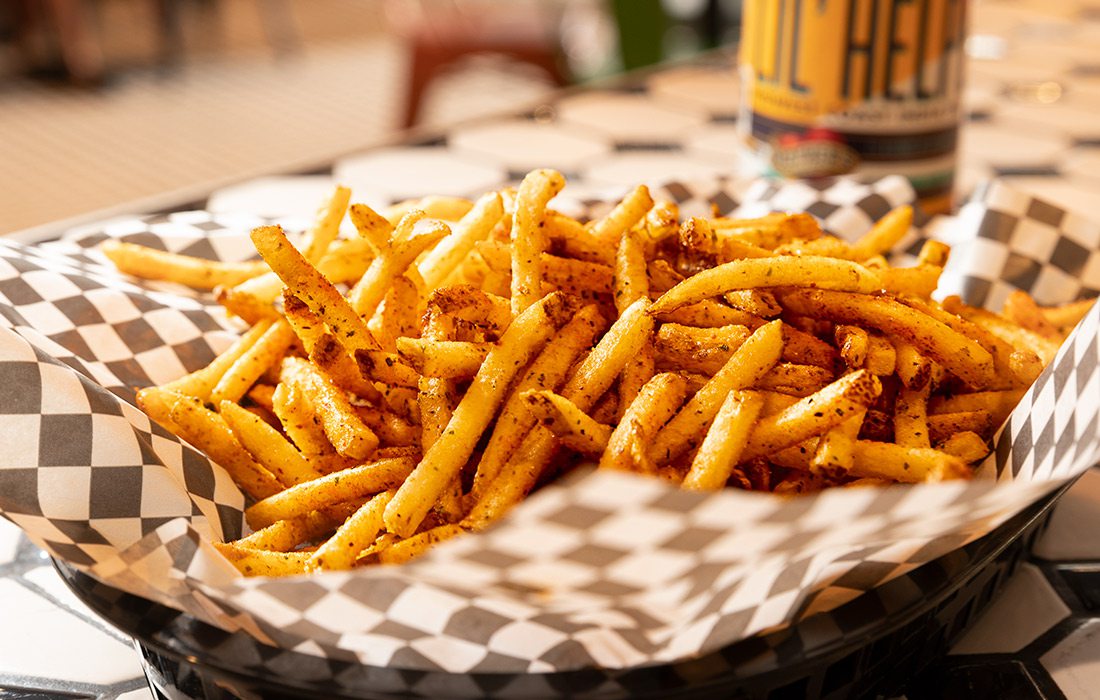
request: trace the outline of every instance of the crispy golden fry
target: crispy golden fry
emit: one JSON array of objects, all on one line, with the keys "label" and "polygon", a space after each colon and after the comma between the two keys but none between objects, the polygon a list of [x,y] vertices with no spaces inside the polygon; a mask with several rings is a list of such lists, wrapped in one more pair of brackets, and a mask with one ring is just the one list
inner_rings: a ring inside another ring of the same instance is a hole
[{"label": "crispy golden fry", "polygon": [[877,277],[865,268],[849,261],[813,256],[782,256],[767,258],[736,260],[695,274],[667,292],[652,305],[651,313],[658,314],[736,290],[770,287],[804,287],[815,289],[870,293],[880,288]]},{"label": "crispy golden fry", "polygon": [[280,432],[252,413],[229,400],[222,400],[219,405],[219,412],[237,440],[252,456],[261,465],[275,476],[282,484],[293,485],[316,478],[322,475]]},{"label": "crispy golden fry", "polygon": [[398,353],[402,359],[422,376],[458,379],[468,379],[474,377],[493,346],[491,343],[480,343],[446,340],[435,340],[404,337],[397,340]]},{"label": "crispy golden fry", "polygon": [[782,335],[781,322],[773,321],[758,329],[742,344],[719,372],[715,374],[657,434],[649,451],[650,459],[659,466],[672,462],[702,441],[703,432],[720,408],[722,402],[731,391],[748,387],[754,384],[776,364],[781,352]]},{"label": "crispy golden fry", "polygon": [[863,368],[866,364],[869,347],[869,335],[866,330],[858,326],[848,325],[836,325],[835,334],[836,341],[840,348],[840,356],[848,367],[852,369]]},{"label": "crispy golden fry", "polygon": [[546,233],[550,238],[550,252],[563,257],[610,266],[615,265],[615,251],[599,242],[584,225],[572,218],[556,212],[550,212],[545,220]]},{"label": "crispy golden fry", "polygon": [[471,253],[476,243],[486,239],[492,230],[500,221],[504,213],[502,200],[499,193],[493,192],[482,196],[474,205],[453,227],[451,233],[426,255],[417,266],[427,289],[436,289],[445,283]]},{"label": "crispy golden fry", "polygon": [[438,497],[466,462],[502,400],[512,378],[549,339],[555,329],[564,324],[571,314],[571,306],[562,294],[552,294],[530,306],[512,322],[497,346],[489,353],[464,397],[456,408],[446,431],[425,454],[423,460],[401,486],[386,510],[385,520],[388,530],[405,538],[414,532]]},{"label": "crispy golden fry", "polygon": [[662,324],[656,336],[654,348],[657,366],[662,369],[676,369],[702,373],[709,376],[719,371],[750,334],[749,330],[744,326],[732,325],[714,329],[696,329],[671,323]]},{"label": "crispy golden fry", "polygon": [[306,565],[311,555],[311,552],[285,552],[269,551],[239,547],[232,544],[214,543],[219,552],[224,556],[245,576],[287,576],[306,572]]},{"label": "crispy golden fry", "polygon": [[591,229],[592,234],[599,244],[603,245],[612,250],[616,249],[620,237],[642,219],[653,206],[653,201],[648,189],[645,185],[639,185],[618,203],[606,216],[592,224]]},{"label": "crispy golden fry", "polygon": [[476,324],[498,334],[504,331],[512,321],[508,299],[468,285],[459,285],[434,291],[429,297],[427,304],[429,314],[450,316],[454,319]]},{"label": "crispy golden fry", "polygon": [[236,263],[214,261],[168,252],[109,238],[99,248],[120,272],[144,279],[168,281],[198,289],[211,290],[217,287],[230,287],[269,271],[265,263],[253,261]]},{"label": "crispy golden fry", "polygon": [[1053,340],[1060,343],[1063,338],[1058,328],[1043,315],[1042,310],[1030,295],[1020,290],[1015,290],[1008,295],[1003,306],[1002,313],[1005,317],[1026,329],[1045,338]]},{"label": "crispy golden fry", "polygon": [[951,413],[941,413],[929,415],[927,419],[930,438],[933,444],[942,442],[952,435],[961,432],[973,432],[986,436],[992,435],[994,426],[992,422],[991,414],[987,411],[979,409],[972,411],[963,411]]},{"label": "crispy golden fry", "polygon": [[446,221],[457,221],[468,213],[475,204],[468,199],[459,197],[434,195],[416,199],[410,199],[390,206],[386,211],[386,218],[395,225],[411,210],[415,209],[424,211],[426,216]]},{"label": "crispy golden fry", "polygon": [[[579,365],[560,393],[584,411],[591,409],[599,398],[607,391],[628,361],[652,335],[653,320],[646,312],[647,301],[639,300],[620,315],[585,359]],[[474,507],[464,522],[476,529],[498,518],[525,496],[533,488],[552,455],[555,443],[552,433],[538,426],[530,432]]]},{"label": "crispy golden fry", "polygon": [[723,298],[732,307],[765,319],[772,319],[778,316],[782,311],[775,298],[770,292],[758,289],[746,289],[727,292]]},{"label": "crispy golden fry", "polygon": [[219,415],[205,408],[198,400],[188,397],[180,397],[173,403],[170,413],[170,419],[177,434],[210,457],[214,462],[223,467],[243,490],[254,499],[262,499],[280,491],[283,487],[272,474],[255,461],[236,439],[226,423]]},{"label": "crispy golden fry", "polygon": [[694,458],[689,472],[683,482],[684,488],[695,490],[712,490],[721,488],[729,479],[752,430],[754,424],[763,406],[763,397],[753,392],[735,390],[730,392],[722,404]]},{"label": "crispy golden fry", "polygon": [[959,458],[968,463],[973,464],[981,461],[989,454],[990,450],[989,446],[981,436],[971,431],[963,431],[954,434],[944,440],[938,447],[941,451]]},{"label": "crispy golden fry", "polygon": [[927,404],[929,393],[929,388],[927,384],[922,387],[914,389],[903,387],[898,392],[895,403],[894,421],[895,443],[901,446],[923,448],[931,447],[929,423],[927,412]]},{"label": "crispy golden fry", "polygon": [[872,373],[879,376],[889,376],[895,373],[897,363],[896,348],[884,337],[877,334],[869,334],[867,354],[864,366]]},{"label": "crispy golden fry", "polygon": [[928,384],[931,379],[933,371],[933,365],[930,360],[922,355],[912,344],[900,339],[894,339],[892,342],[895,349],[896,365],[896,372],[899,378],[908,389],[918,389]]},{"label": "crispy golden fry", "polygon": [[368,324],[383,350],[393,352],[397,350],[397,339],[414,336],[419,332],[419,318],[420,296],[416,285],[406,276],[399,276],[393,282],[376,314]]},{"label": "crispy golden fry", "polygon": [[251,237],[261,255],[298,298],[307,304],[312,312],[325,321],[333,335],[349,353],[359,350],[379,350],[378,345],[363,320],[340,293],[291,245],[279,226],[265,226],[253,229]]},{"label": "crispy golden fry", "polygon": [[547,203],[562,190],[566,181],[557,171],[543,169],[533,171],[526,176],[520,186],[515,205],[510,238],[511,244],[511,306],[513,316],[517,316],[523,311],[542,297],[543,269],[542,255],[549,249],[549,239],[543,225]]},{"label": "crispy golden fry", "polygon": [[376,312],[397,278],[407,274],[418,256],[448,235],[451,229],[439,221],[422,232],[405,239],[396,238],[407,230],[411,233],[413,224],[406,221],[419,212],[413,212],[408,215],[392,236],[395,240],[388,244],[371,263],[366,272],[349,293],[349,301],[351,306],[358,315],[369,318]]},{"label": "crispy golden fry", "polygon": [[[539,259],[544,289],[549,288],[556,289],[585,298],[593,298],[604,295],[611,296],[614,272],[611,266],[556,256],[549,253],[542,253]],[[484,241],[477,244],[476,249],[491,269],[510,275],[511,262],[515,252],[509,254],[507,244],[491,241]]]},{"label": "crispy golden fry", "polygon": [[286,320],[280,319],[272,324],[260,339],[242,355],[238,359],[222,376],[210,394],[210,401],[216,405],[224,401],[239,401],[253,384],[272,366],[280,360],[294,342],[295,334]]},{"label": "crispy golden fry", "polygon": [[836,380],[831,384],[777,414],[765,417],[758,421],[744,450],[744,460],[768,455],[812,437],[821,435],[848,418],[869,407],[882,390],[878,378],[864,370],[859,370]]},{"label": "crispy golden fry", "polygon": [[930,399],[929,408],[930,414],[955,413],[978,411],[986,411],[990,416],[992,423],[995,427],[1003,424],[1025,393],[1027,389],[1014,389],[1002,391],[990,391],[934,397]]},{"label": "crispy golden fry", "polygon": [[414,460],[407,457],[384,458],[372,463],[354,467],[294,486],[259,501],[245,511],[248,524],[255,529],[265,527],[276,521],[298,517],[334,505],[369,496],[397,487],[413,469]]},{"label": "crispy golden fry", "polygon": [[655,376],[643,386],[637,396],[624,413],[622,419],[612,434],[599,464],[601,469],[635,470],[643,467],[635,463],[631,450],[635,439],[646,445],[661,426],[671,418],[680,407],[687,393],[687,382],[679,374],[663,373]]},{"label": "crispy golden fry", "polygon": [[358,509],[359,504],[355,502],[347,502],[312,512],[300,517],[277,521],[248,535],[232,543],[235,547],[270,551],[289,552],[311,540],[324,536],[332,532]]},{"label": "crispy golden fry", "polygon": [[895,246],[908,232],[913,220],[913,210],[907,204],[894,209],[876,223],[869,232],[852,245],[852,254],[854,260],[863,260],[872,256],[885,253]]},{"label": "crispy golden fry", "polygon": [[1096,298],[1092,298],[1053,307],[1041,307],[1040,311],[1046,320],[1060,330],[1064,335],[1068,335],[1088,312],[1096,302]]},{"label": "crispy golden fry", "polygon": [[551,391],[525,391],[521,397],[539,424],[547,428],[566,446],[590,458],[599,458],[605,451],[612,432],[609,426],[598,422],[579,409],[573,402]]},{"label": "crispy golden fry", "polygon": [[331,334],[323,333],[308,354],[309,360],[340,389],[354,394],[362,399],[376,403],[380,400],[381,395],[377,388],[361,373],[356,362],[351,359]]},{"label": "crispy golden fry", "polygon": [[857,440],[855,450],[855,458],[851,474],[862,477],[879,478],[908,483],[966,478],[970,475],[970,470],[962,459],[935,449],[905,447],[893,444],[861,440]]},{"label": "crispy golden fry", "polygon": [[497,419],[497,423],[475,472],[471,500],[476,501],[482,494],[487,483],[496,477],[504,463],[535,424],[535,418],[527,412],[522,395],[531,390],[556,390],[565,382],[569,369],[607,327],[607,320],[594,304],[583,308],[565,325],[532,362],[505,401]]},{"label": "crispy golden fry", "polygon": [[1037,355],[1044,365],[1052,362],[1061,344],[1019,325],[995,313],[964,304],[956,297],[949,297],[943,300],[944,308],[983,328],[1017,350],[1029,351]]},{"label": "crispy golden fry", "polygon": [[372,544],[384,526],[382,518],[385,508],[393,497],[394,491],[388,490],[374,496],[364,504],[339,527],[330,539],[320,546],[312,555],[307,565],[307,570],[341,570],[350,569],[363,551]]},{"label": "crispy golden fry", "polygon": [[777,296],[781,304],[789,310],[806,315],[815,315],[844,323],[863,324],[887,334],[900,337],[974,388],[984,388],[993,378],[992,356],[976,341],[955,331],[936,319],[886,296],[875,297],[835,291],[802,289],[779,292]]},{"label": "crispy golden fry", "polygon": [[399,541],[388,547],[381,550],[378,555],[378,562],[385,564],[399,564],[404,563],[424,554],[430,547],[440,542],[451,538],[464,532],[463,527],[453,524],[445,524]]},{"label": "crispy golden fry", "polygon": [[938,285],[940,277],[943,271],[942,267],[930,265],[919,265],[914,267],[902,268],[885,268],[878,271],[883,290],[894,295],[911,295],[926,299],[930,298]]},{"label": "crispy golden fry", "polygon": [[725,245],[727,241],[735,241],[764,248],[773,249],[780,245],[798,240],[807,241],[814,240],[823,235],[820,226],[812,215],[804,213],[774,213],[755,219],[714,218],[711,223],[720,246]]},{"label": "crispy golden fry", "polygon": [[924,242],[918,256],[918,265],[929,265],[943,268],[947,263],[950,252],[950,248],[947,244],[934,240],[928,240]]},{"label": "crispy golden fry", "polygon": [[348,207],[351,195],[351,190],[343,186],[337,186],[331,195],[319,208],[314,226],[307,232],[301,246],[302,256],[312,264],[317,264],[322,258],[338,235],[340,223]]},{"label": "crispy golden fry", "polygon": [[802,365],[784,362],[776,364],[754,383],[753,388],[777,391],[798,396],[807,396],[819,390],[835,379],[833,373],[829,370],[813,365]]},{"label": "crispy golden fry", "polygon": [[362,421],[351,405],[345,393],[341,391],[323,374],[311,364],[299,358],[290,357],[283,361],[281,379],[299,390],[309,401],[321,423],[324,433],[339,454],[355,459],[367,459],[379,445],[378,438]]},{"label": "crispy golden fry", "polygon": [[857,413],[828,431],[820,438],[810,463],[811,472],[835,476],[846,474],[851,470],[854,464],[855,442],[858,438],[866,412]]},{"label": "crispy golden fry", "polygon": [[[631,230],[621,235],[615,260],[614,299],[616,310],[621,313],[631,305],[640,299],[649,300],[649,282],[646,259],[646,234],[641,231]],[[641,389],[654,375],[656,363],[654,349],[647,344],[624,368],[619,388],[621,396],[620,410],[625,411]]]}]

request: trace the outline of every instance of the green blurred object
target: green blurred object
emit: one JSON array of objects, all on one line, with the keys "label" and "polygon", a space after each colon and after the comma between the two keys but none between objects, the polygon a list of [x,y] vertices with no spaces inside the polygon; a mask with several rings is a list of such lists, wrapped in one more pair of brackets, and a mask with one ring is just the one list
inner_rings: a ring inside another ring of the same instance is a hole
[{"label": "green blurred object", "polygon": [[664,59],[663,39],[670,22],[659,0],[612,0],[611,3],[619,30],[620,50],[623,69],[628,70],[657,63]]}]

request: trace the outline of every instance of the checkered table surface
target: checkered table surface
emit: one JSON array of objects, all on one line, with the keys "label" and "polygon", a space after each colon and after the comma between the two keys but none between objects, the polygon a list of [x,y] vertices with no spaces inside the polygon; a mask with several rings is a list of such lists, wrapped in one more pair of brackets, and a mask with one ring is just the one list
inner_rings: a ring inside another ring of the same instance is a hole
[{"label": "checkered table surface", "polygon": [[[350,186],[360,200],[376,205],[426,193],[468,194],[512,182],[532,167],[555,167],[571,181],[566,194],[582,200],[611,194],[639,181],[702,180],[739,171],[735,130],[739,88],[729,57],[717,56],[692,64],[658,71],[630,84],[604,89],[589,89],[556,98],[523,113],[478,120],[423,139],[338,160],[327,173],[263,178],[214,192],[200,207],[217,216],[309,217],[319,199],[336,181]],[[960,195],[993,176],[1089,218],[1100,192],[1100,67],[1100,5],[1085,1],[985,0],[974,7],[959,180]],[[1100,689],[1100,538],[1081,535],[1100,532],[1100,471],[1092,470],[1062,499],[1048,528],[1021,569],[947,659],[907,692],[908,698],[960,697],[1099,698]],[[42,552],[28,543],[11,524],[0,523],[0,698],[149,698],[141,666],[129,640],[96,617],[63,586]],[[1086,262],[1096,252],[1083,249],[1064,253]]]}]

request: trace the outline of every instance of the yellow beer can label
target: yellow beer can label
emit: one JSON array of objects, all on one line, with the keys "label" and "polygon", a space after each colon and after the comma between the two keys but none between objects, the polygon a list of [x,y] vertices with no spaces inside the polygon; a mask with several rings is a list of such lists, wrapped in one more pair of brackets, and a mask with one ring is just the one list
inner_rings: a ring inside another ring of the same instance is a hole
[{"label": "yellow beer can label", "polygon": [[965,0],[744,0],[740,66],[743,88],[741,134],[754,153],[780,174],[796,177],[811,177],[857,171],[871,175],[898,172],[909,176],[923,196],[951,190],[957,143],[965,29]]}]

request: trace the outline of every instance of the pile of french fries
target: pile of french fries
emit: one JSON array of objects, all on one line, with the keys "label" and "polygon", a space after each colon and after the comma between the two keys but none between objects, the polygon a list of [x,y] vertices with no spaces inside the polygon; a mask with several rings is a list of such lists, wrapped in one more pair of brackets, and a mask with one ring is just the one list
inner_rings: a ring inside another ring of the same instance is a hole
[{"label": "pile of french fries", "polygon": [[[932,296],[949,252],[943,243],[927,242],[915,267],[892,268],[882,256],[910,230],[912,210],[898,207],[853,244],[828,235],[807,214],[774,214],[752,219],[680,217],[675,203],[654,201],[645,186],[635,188],[604,217],[584,223],[548,207],[566,183],[555,170],[535,170],[517,187],[487,194],[476,201],[438,197],[404,203],[382,213],[350,201],[350,191],[338,187],[296,246],[277,225],[257,228],[250,234],[262,261],[240,264],[205,261],[113,241],[102,248],[122,272],[214,290],[227,311],[251,327],[209,366],[167,384],[140,390],[137,401],[149,416],[221,464],[252,500],[245,514],[253,534],[218,547],[246,575],[279,575],[408,561],[436,542],[490,525],[539,486],[580,462],[652,475],[693,490],[739,488],[793,495],[827,488],[966,478],[989,451],[989,439],[1089,306],[1085,303],[1043,309],[1024,293],[1013,294],[1001,315]],[[346,215],[359,235],[340,237]]]}]

